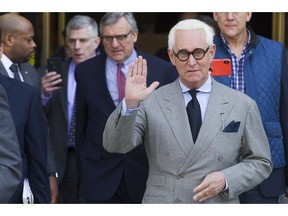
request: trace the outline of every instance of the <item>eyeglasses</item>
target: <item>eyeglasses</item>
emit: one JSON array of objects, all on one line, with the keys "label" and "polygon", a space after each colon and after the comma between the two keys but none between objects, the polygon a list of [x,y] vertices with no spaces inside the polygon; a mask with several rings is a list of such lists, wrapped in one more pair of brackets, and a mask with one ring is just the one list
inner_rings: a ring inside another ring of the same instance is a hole
[{"label": "eyeglasses", "polygon": [[104,35],[101,37],[104,42],[107,43],[112,43],[113,39],[116,38],[116,40],[120,43],[125,41],[125,40],[131,32],[131,30],[126,34],[124,34],[112,36],[106,36]]},{"label": "eyeglasses", "polygon": [[227,12],[219,12],[218,14],[221,16],[228,16],[226,15],[232,14],[234,18],[236,16],[237,17],[242,15],[246,13],[240,12],[229,12],[231,13]]},{"label": "eyeglasses", "polygon": [[206,50],[200,49],[202,48],[197,48],[192,51],[193,52],[189,52],[186,50],[181,50],[176,54],[173,49],[173,51],[174,55],[181,61],[183,62],[188,60],[191,54],[196,60],[201,60],[205,55],[208,51],[210,47],[208,46]]}]

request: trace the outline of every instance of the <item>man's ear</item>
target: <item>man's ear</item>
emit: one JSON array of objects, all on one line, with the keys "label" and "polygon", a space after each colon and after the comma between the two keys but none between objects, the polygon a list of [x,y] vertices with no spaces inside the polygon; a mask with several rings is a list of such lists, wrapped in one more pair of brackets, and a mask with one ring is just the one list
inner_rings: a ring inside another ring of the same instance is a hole
[{"label": "man's ear", "polygon": [[134,32],[131,32],[133,38],[133,42],[136,43],[138,38],[138,31]]},{"label": "man's ear", "polygon": [[3,45],[5,46],[9,46],[9,47],[13,45],[14,38],[12,34],[4,34],[2,37]]},{"label": "man's ear", "polygon": [[246,12],[246,22],[249,22],[252,17],[252,12]]},{"label": "man's ear", "polygon": [[174,51],[172,51],[168,48],[167,50],[169,58],[170,58],[171,63],[175,66],[175,56],[173,52]]},{"label": "man's ear", "polygon": [[99,47],[101,40],[101,38],[100,37],[96,37],[95,41],[94,42],[95,46],[95,50]]},{"label": "man's ear", "polygon": [[216,45],[214,44],[212,44],[209,50],[209,52],[212,58],[213,61],[214,57],[214,56],[216,52]]},{"label": "man's ear", "polygon": [[217,12],[213,12],[213,17],[216,22],[217,22]]}]

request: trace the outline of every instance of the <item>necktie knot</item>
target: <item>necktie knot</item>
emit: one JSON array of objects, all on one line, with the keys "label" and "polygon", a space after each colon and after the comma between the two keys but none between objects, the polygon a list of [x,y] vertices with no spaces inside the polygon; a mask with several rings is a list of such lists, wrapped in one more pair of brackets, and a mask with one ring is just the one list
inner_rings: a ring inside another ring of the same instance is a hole
[{"label": "necktie knot", "polygon": [[18,72],[18,68],[16,64],[12,64],[10,67],[10,70],[15,73]]},{"label": "necktie knot", "polygon": [[120,72],[122,68],[123,64],[121,63],[122,64],[117,64],[117,70],[118,68],[117,72]]},{"label": "necktie knot", "polygon": [[18,72],[18,68],[17,64],[12,64],[9,68],[14,74],[14,78],[18,80],[20,80],[20,77]]},{"label": "necktie knot", "polygon": [[194,99],[196,98],[196,95],[199,91],[195,89],[192,89],[188,91],[190,94],[193,100]]}]

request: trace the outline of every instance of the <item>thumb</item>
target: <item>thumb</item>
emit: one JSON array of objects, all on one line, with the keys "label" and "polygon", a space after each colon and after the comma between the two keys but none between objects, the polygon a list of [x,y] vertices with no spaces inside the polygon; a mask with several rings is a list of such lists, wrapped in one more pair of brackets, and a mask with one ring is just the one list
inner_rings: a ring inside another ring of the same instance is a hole
[{"label": "thumb", "polygon": [[158,81],[154,81],[147,89],[148,89],[151,94],[157,87],[158,87],[160,83]]}]

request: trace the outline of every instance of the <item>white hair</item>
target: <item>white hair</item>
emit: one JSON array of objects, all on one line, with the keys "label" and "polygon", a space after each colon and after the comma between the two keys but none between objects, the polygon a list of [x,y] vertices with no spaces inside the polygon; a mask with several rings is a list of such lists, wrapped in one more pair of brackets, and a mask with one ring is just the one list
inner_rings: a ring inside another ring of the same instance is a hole
[{"label": "white hair", "polygon": [[175,42],[175,32],[178,30],[196,30],[203,29],[206,36],[206,41],[208,45],[212,45],[213,43],[213,38],[214,34],[210,26],[203,22],[195,19],[186,19],[177,23],[170,31],[168,37],[168,47],[171,51],[173,49]]}]

